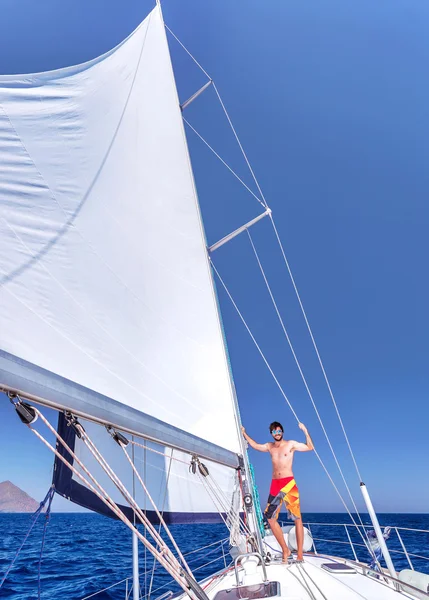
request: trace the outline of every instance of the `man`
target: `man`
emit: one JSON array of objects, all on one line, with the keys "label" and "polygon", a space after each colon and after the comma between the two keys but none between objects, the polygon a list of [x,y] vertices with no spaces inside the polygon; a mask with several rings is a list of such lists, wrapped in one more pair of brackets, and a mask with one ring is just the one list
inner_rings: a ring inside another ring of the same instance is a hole
[{"label": "man", "polygon": [[243,435],[253,449],[263,452],[270,452],[273,468],[273,474],[267,506],[264,512],[273,533],[276,539],[282,548],[283,562],[287,562],[291,553],[285,542],[284,536],[281,528],[277,521],[281,506],[284,501],[290,517],[295,521],[297,545],[297,561],[303,561],[303,543],[304,533],[300,509],[299,494],[292,471],[293,458],[296,451],[304,452],[313,450],[314,446],[305,425],[299,422],[299,427],[306,436],[306,442],[302,443],[292,440],[283,440],[283,426],[277,421],[271,423],[269,429],[274,441],[263,444],[259,444],[250,438],[242,426]]}]

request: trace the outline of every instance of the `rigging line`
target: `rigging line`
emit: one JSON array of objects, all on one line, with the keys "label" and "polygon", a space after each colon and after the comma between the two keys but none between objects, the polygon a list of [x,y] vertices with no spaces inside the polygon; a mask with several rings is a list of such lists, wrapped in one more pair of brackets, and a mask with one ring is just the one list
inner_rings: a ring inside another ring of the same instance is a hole
[{"label": "rigging line", "polygon": [[83,464],[77,456],[45,418],[43,416],[38,409],[34,408],[37,414],[54,434],[56,438],[94,483],[98,487],[100,491],[95,488],[85,476],[81,473],[62,456],[59,451],[55,448],[35,429],[28,424],[28,427],[54,454],[61,461],[115,514],[118,518],[134,532],[140,540],[149,550],[159,562],[189,596],[194,598],[193,591],[188,588],[186,583],[182,580],[180,573],[165,559],[164,555],[160,552],[139,532],[102,487]]},{"label": "rigging line", "polygon": [[[136,514],[157,543],[160,547],[164,558],[168,561],[171,567],[180,573],[181,567],[177,560],[161,538],[156,536],[156,531],[150,522],[146,518],[146,523],[139,507],[122,483],[101,455],[86,433],[82,426],[78,424],[82,436],[82,440],[111,479],[127,501],[134,510],[134,514]],[[42,414],[38,409],[34,409],[40,418],[78,463],[91,479],[99,488],[103,494],[107,495],[105,491],[102,487],[91,474],[74,452],[72,452],[58,433]],[[97,459],[95,452],[99,455],[100,459]],[[109,498],[112,503],[116,506],[115,502]],[[133,532],[138,530],[133,526]],[[94,452],[90,444],[95,448]],[[125,493],[121,490],[121,485]],[[111,471],[112,475],[110,475],[109,470]],[[33,431],[37,434],[39,432]],[[153,533],[155,530],[155,536]]]},{"label": "rigging line", "polygon": [[[143,473],[145,484],[147,480],[147,458],[146,445],[148,441],[144,440],[144,450],[143,455],[144,459],[143,468]],[[145,547],[144,558],[144,568],[145,574],[147,571],[147,550]],[[147,500],[145,496],[144,501],[144,512],[147,516]],[[144,593],[146,596],[147,590],[147,579],[145,576],[144,583]],[[132,441],[134,441],[134,436],[132,436]],[[141,587],[139,583],[140,590],[141,592]],[[135,448],[134,444],[132,448]],[[155,565],[155,560],[154,563]]]},{"label": "rigging line", "polygon": [[82,598],[80,599],[83,600],[87,600],[99,594],[125,582],[130,579],[132,578],[128,577],[127,577],[105,588],[99,590],[89,595]]},{"label": "rigging line", "polygon": [[32,517],[32,521],[28,530],[20,546],[16,552],[14,557],[11,563],[5,573],[0,583],[0,588],[2,587],[9,573],[13,567],[16,561],[35,524],[51,494],[52,486],[51,486],[48,491],[43,501],[39,505],[39,506],[33,514]]},{"label": "rigging line", "polygon": [[345,486],[361,525],[363,526],[363,522],[354,500],[333,447],[331,443],[330,439],[318,410],[312,394],[289,336],[285,325],[266,275],[256,248],[249,230],[247,229],[247,233],[257,262],[272,302],[287,341],[307,392],[320,424],[332,454]]},{"label": "rigging line", "polygon": [[298,571],[300,571],[302,575],[302,576],[304,580],[304,573],[313,584],[323,598],[325,600],[329,600],[322,591],[313,578],[312,578],[304,567],[304,564],[297,564]]},{"label": "rigging line", "polygon": [[250,172],[257,187],[259,193],[263,201],[265,208],[268,208],[268,205],[264,195],[257,179],[252,168],[245,151],[243,147],[225,106],[215,83],[213,81],[213,87],[215,91],[225,115],[240,149]]},{"label": "rigging line", "polygon": [[[171,30],[166,24],[166,28],[195,63],[206,76],[211,81],[219,101],[230,126],[249,170],[254,180],[263,201],[262,201],[242,182],[245,186],[265,208],[269,208],[255,175],[239,138],[234,127],[224,104],[217,88],[213,80],[191,53]],[[216,153],[212,148],[210,148],[227,167],[235,174],[223,160]],[[186,123],[190,126],[188,122],[184,119]],[[201,139],[208,145],[202,137]],[[194,130],[197,135],[199,134]],[[239,179],[237,175],[235,176]]]},{"label": "rigging line", "polygon": [[160,525],[162,525],[173,545],[178,554],[178,555],[189,574],[192,575],[192,573],[177,544],[168,526],[164,520],[147,488],[139,474],[129,455],[123,442],[119,441],[119,444],[123,451],[135,474],[153,507],[160,521]]},{"label": "rigging line", "polygon": [[207,478],[208,485],[210,485],[216,490],[219,497],[220,497],[220,501],[226,514],[234,516],[238,518],[244,530],[250,533],[250,531],[243,519],[240,516],[240,511],[230,510],[230,501],[228,497],[220,485],[213,476],[209,474]]},{"label": "rigging line", "polygon": [[[326,383],[333,403],[350,453],[357,473],[360,481],[363,481],[353,452],[330,384],[317,346],[294,279],[281,241],[274,222],[272,215],[270,214],[271,221],[287,268],[304,318],[322,371]],[[236,140],[263,201],[263,205],[268,209],[268,204],[246,154],[227,110],[223,102],[215,83],[213,81],[213,86],[222,108]],[[165,25],[168,30],[192,59],[207,77],[212,81],[211,78],[194,57],[171,30]]]},{"label": "rigging line", "polygon": [[[335,577],[332,575],[325,572],[328,576],[330,579],[334,579],[343,586],[345,587],[356,596],[363,599],[363,600],[367,600],[368,597],[361,594],[355,589],[350,586],[342,579]],[[321,571],[320,570],[320,569],[314,565],[310,566],[315,570]],[[310,577],[307,570],[306,570],[306,574]],[[311,563],[307,563],[308,566]]]},{"label": "rigging line", "polygon": [[[162,513],[161,511],[162,517],[164,514],[165,506],[167,495],[168,486],[170,477],[172,463],[174,450],[171,447],[171,454],[169,458],[169,463],[164,492],[162,507]],[[148,595],[150,597],[152,589],[154,577],[154,573],[156,566],[155,561],[153,561],[150,583]],[[161,524],[160,522],[158,530],[159,534],[161,531]],[[146,581],[145,579],[145,593],[146,591]]]},{"label": "rigging line", "polygon": [[[333,403],[345,438],[357,473],[360,481],[362,481],[362,478],[343,423],[336,401],[325,370],[316,342],[314,337],[299,293],[294,279],[280,238],[273,219],[272,214],[270,214],[271,221],[290,277],[304,318],[323,374],[326,383]],[[213,87],[233,133],[248,167],[265,207],[268,208],[268,205],[262,190],[249,161],[227,110],[223,102],[215,83],[213,81]],[[192,55],[185,49],[193,59]]]},{"label": "rigging line", "polygon": [[208,548],[214,546],[214,545],[223,544],[227,542],[229,538],[227,537],[220,540],[218,540],[207,545],[199,548],[195,550],[190,551],[184,554],[184,556],[188,556],[195,553]]},{"label": "rigging line", "polygon": [[[236,311],[249,334],[264,362],[269,370],[281,393],[285,399],[297,422],[299,423],[300,421],[289,400],[281,385],[275,375],[270,365],[263,352],[252,333],[247,323],[234,300],[226,285],[215,266],[212,259],[210,257],[210,262],[214,270]],[[361,536],[364,543],[366,542],[359,528],[341,494],[328,471],[316,449],[314,448],[315,454],[333,486],[353,523]]]},{"label": "rigging line", "polygon": [[165,28],[167,29],[169,33],[173,36],[180,45],[191,58],[200,69],[206,76],[210,81],[212,81],[211,77],[209,75],[198,62],[195,58],[179,39],[165,23],[164,24]]},{"label": "rigging line", "polygon": [[[214,483],[211,484],[218,488],[218,494],[220,494],[221,498],[223,497],[224,502],[222,504],[218,498],[218,500],[224,512],[229,513],[228,500],[227,496],[226,496],[221,487],[217,482],[213,476],[209,475],[209,479]],[[147,446],[147,450],[174,460],[183,464],[189,465],[189,462],[176,458],[169,457],[164,453],[158,451]],[[130,443],[139,446],[143,448],[145,446],[134,441],[130,441]],[[248,531],[247,527],[243,520],[240,518],[243,528]],[[218,508],[216,505],[216,511]]]},{"label": "rigging line", "polygon": [[[224,504],[221,498],[213,487],[209,482],[207,477],[202,476],[198,469],[197,474],[208,495],[212,501],[215,507],[226,527],[230,531],[228,524],[229,507]],[[251,534],[247,527],[244,523],[238,514],[239,521],[243,528],[244,535]],[[224,519],[224,514],[228,516]]]},{"label": "rigging line", "polygon": [[50,490],[50,494],[47,507],[45,514],[45,520],[43,530],[41,546],[39,558],[38,569],[38,600],[42,599],[41,598],[41,572],[42,558],[45,544],[46,532],[49,522],[51,514],[51,507],[55,492],[53,485]]},{"label": "rigging line", "polygon": [[[223,512],[229,513],[229,508],[227,508],[228,503],[228,499],[220,486],[213,477],[209,475],[209,476],[213,482],[213,485],[217,486],[220,494],[223,495],[224,501],[222,508]],[[147,446],[147,450],[155,453],[165,457],[189,466],[189,462],[176,458],[171,458],[166,454],[158,451]],[[250,533],[246,525],[243,520],[239,517],[242,525],[244,529]],[[133,444],[144,448],[144,446],[134,441],[128,440]],[[215,508],[219,511],[219,507],[215,504]]]},{"label": "rigging line", "polygon": [[224,517],[223,514],[225,511],[224,507],[222,510],[222,505],[220,505],[220,511],[219,509],[219,505],[216,504],[216,498],[213,494],[213,493],[211,489],[207,487],[207,482],[204,481],[204,477],[198,473],[197,476],[202,480],[202,484],[205,488],[208,495],[212,501],[218,513],[226,528],[229,530],[227,523],[227,521]]},{"label": "rigging line", "polygon": [[210,263],[219,279],[227,294],[238,314],[241,320],[244,325],[261,356],[276,383],[287,403],[298,424],[300,421],[288,398],[283,390],[281,386],[266,358],[251,331],[233,298],[215,266],[211,257],[209,257]]},{"label": "rigging line", "polygon": [[361,483],[362,478],[344,426],[335,398],[325,370],[323,362],[317,345],[305,310],[294,278],[282,243],[275,224],[272,214],[270,214],[270,218],[285,264],[293,286],[304,319],[315,351],[332,401],[344,435],[350,453],[357,473]]},{"label": "rigging line", "polygon": [[130,440],[129,441],[130,443],[137,446],[142,447],[140,448],[145,448],[151,452],[152,452],[170,459],[171,460],[185,464],[189,467],[189,462],[187,461],[182,460],[178,458],[172,458],[165,453],[156,450],[148,446],[144,446],[144,445],[134,441]]},{"label": "rigging line", "polygon": [[[244,522],[240,516],[240,512],[231,511],[229,505],[229,500],[224,492],[220,486],[213,477],[209,475],[207,478],[204,478],[209,486],[211,486],[211,490],[213,487],[213,493],[216,494],[217,492],[218,501],[223,510],[227,515],[231,515],[233,519],[234,516],[239,518],[239,522],[242,526],[244,533],[250,534],[250,530]],[[217,485],[217,491],[215,490]]]},{"label": "rigging line", "polygon": [[236,178],[250,193],[260,204],[266,208],[266,206],[261,200],[247,185],[238,175],[222,158],[206,140],[201,135],[186,119],[184,116],[182,116],[183,120],[186,124],[198,137],[211,151],[222,163]]},{"label": "rigging line", "polygon": [[162,538],[157,532],[154,526],[150,522],[141,510],[137,503],[116,474],[104,458],[98,449],[89,437],[81,425],[78,425],[80,428],[82,439],[85,444],[106,473],[111,479],[126,500],[134,510],[135,513],[150,534],[160,547],[166,558],[172,561],[176,568],[180,567],[180,565],[175,557]]},{"label": "rigging line", "polygon": [[295,574],[291,568],[289,568],[288,571],[298,582],[307,593],[311,600],[317,600],[317,599],[310,588],[309,587],[307,582],[303,577],[301,573],[301,578],[297,575]]}]

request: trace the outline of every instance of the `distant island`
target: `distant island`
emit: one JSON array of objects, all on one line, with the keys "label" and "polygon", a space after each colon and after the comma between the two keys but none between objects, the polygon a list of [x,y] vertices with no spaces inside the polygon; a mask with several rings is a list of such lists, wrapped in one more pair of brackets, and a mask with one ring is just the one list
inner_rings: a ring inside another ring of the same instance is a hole
[{"label": "distant island", "polygon": [[33,513],[39,507],[39,503],[18,487],[9,481],[0,482],[0,513],[15,513],[28,512]]}]

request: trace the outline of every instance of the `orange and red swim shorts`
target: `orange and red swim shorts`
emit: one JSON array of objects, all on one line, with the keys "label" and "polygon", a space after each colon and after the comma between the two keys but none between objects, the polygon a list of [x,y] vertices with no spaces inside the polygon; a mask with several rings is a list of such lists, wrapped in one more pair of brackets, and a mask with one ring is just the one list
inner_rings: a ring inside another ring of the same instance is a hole
[{"label": "orange and red swim shorts", "polygon": [[289,514],[289,517],[293,519],[293,520],[301,518],[300,504],[299,497],[299,491],[293,476],[291,477],[277,479],[273,479],[271,483],[270,492],[266,509],[265,508],[264,514],[267,519],[278,518],[282,503],[284,503]]}]

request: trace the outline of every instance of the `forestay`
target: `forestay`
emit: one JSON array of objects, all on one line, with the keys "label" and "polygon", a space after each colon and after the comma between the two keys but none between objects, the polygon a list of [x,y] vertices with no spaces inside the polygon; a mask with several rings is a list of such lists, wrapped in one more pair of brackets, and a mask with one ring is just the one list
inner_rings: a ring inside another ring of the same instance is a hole
[{"label": "forestay", "polygon": [[[2,182],[0,232],[0,387],[13,387],[104,422],[108,421],[139,434],[147,434],[148,422],[155,440],[172,442],[167,435],[179,433],[180,447],[193,453],[201,438],[207,442],[207,455],[235,467],[240,447],[236,411],[187,146],[162,17],[158,6],[124,42],[103,56],[79,66],[33,75],[0,77],[0,178]],[[182,511],[172,500],[171,492],[169,509]],[[228,461],[218,457],[227,450]]]}]

